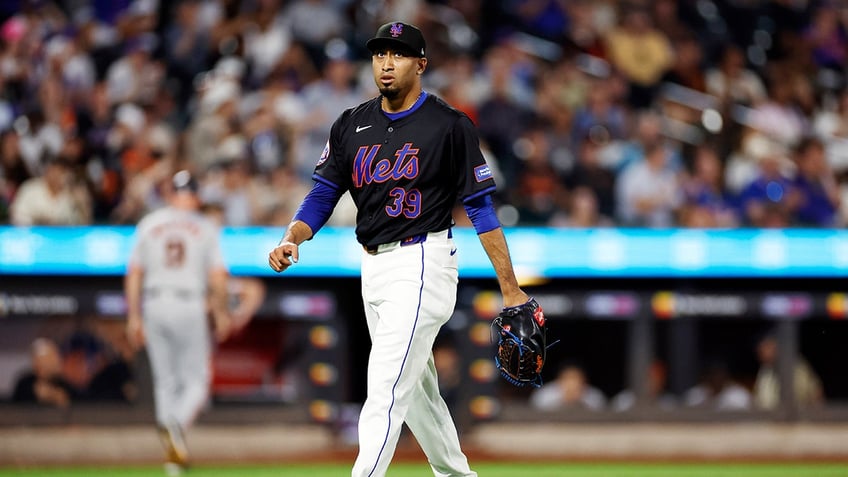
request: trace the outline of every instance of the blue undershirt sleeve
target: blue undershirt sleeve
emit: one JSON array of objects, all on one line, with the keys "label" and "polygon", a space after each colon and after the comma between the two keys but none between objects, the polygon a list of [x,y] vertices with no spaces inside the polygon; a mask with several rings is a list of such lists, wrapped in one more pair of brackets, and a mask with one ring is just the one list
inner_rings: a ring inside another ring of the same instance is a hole
[{"label": "blue undershirt sleeve", "polygon": [[302,221],[310,227],[314,235],[326,224],[339,200],[343,192],[341,189],[333,187],[326,182],[316,181],[296,212],[293,219]]},{"label": "blue undershirt sleeve", "polygon": [[468,216],[472,223],[478,235],[495,229],[501,226],[497,217],[490,194],[480,196],[474,197],[463,203]]}]

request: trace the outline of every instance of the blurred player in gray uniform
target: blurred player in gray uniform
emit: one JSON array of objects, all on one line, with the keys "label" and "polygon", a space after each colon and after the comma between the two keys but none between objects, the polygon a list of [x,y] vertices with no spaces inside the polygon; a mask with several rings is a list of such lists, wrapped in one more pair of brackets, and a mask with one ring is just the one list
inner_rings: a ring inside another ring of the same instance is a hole
[{"label": "blurred player in gray uniform", "polygon": [[427,67],[425,38],[415,26],[399,22],[384,24],[366,45],[372,53],[372,70],[380,95],[342,113],[331,128],[329,141],[315,168],[313,189],[307,195],[278,246],[269,253],[269,266],[279,273],[299,260],[299,246],[320,230],[344,192],[349,191],[357,207],[356,236],[362,247],[362,296],[372,345],[368,363],[367,396],[359,418],[359,453],[352,469],[353,477],[383,477],[387,472],[404,422],[408,425],[427,457],[435,477],[476,477],[460,447],[458,435],[445,401],[440,396],[432,349],[439,329],[450,319],[455,306],[458,277],[457,250],[451,233],[453,206],[461,200],[495,271],[506,307],[524,304],[530,299],[518,286],[503,233],[489,195],[496,190],[491,171],[481,154],[476,129],[468,117],[422,89],[420,77]]},{"label": "blurred player in gray uniform", "polygon": [[127,332],[131,345],[136,349],[146,344],[152,372],[157,425],[167,452],[166,471],[176,476],[188,465],[188,453],[183,435],[207,401],[211,377],[210,367],[211,341],[207,311],[212,313],[216,337],[220,342],[227,337],[230,327],[226,291],[228,272],[220,248],[218,227],[198,212],[197,184],[188,171],[180,171],[173,176],[173,192],[168,206],[151,213],[139,222],[124,284],[128,310]]}]

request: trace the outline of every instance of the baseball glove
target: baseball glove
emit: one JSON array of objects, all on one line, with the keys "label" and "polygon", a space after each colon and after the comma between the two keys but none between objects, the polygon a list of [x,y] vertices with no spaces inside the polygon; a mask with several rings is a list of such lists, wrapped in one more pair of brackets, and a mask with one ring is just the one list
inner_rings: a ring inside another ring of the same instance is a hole
[{"label": "baseball glove", "polygon": [[495,364],[503,378],[510,383],[519,387],[531,386],[538,387],[542,384],[541,373],[546,357],[547,342],[545,320],[543,310],[536,300],[532,298],[525,303],[517,306],[504,308],[498,316],[493,319],[492,328],[497,334],[498,346],[495,358]]}]

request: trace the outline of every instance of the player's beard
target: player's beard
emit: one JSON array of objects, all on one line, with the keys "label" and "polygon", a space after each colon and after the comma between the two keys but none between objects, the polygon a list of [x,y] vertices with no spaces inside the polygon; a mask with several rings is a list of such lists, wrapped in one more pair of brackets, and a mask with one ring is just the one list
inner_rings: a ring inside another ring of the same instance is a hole
[{"label": "player's beard", "polygon": [[396,88],[390,87],[383,87],[378,89],[382,96],[388,100],[393,100],[398,98],[400,94],[400,90]]}]

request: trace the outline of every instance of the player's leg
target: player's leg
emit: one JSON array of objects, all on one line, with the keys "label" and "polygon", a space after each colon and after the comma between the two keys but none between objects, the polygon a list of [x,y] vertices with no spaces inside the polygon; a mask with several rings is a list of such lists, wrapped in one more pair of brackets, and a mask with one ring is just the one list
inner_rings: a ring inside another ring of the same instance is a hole
[{"label": "player's leg", "polygon": [[206,316],[205,307],[203,301],[186,301],[181,304],[180,309],[181,317],[178,321],[174,331],[177,335],[180,346],[178,358],[174,364],[180,384],[180,394],[174,413],[177,424],[184,430],[188,429],[193,423],[198,414],[207,403],[211,378],[211,348],[209,328]]},{"label": "player's leg", "polygon": [[[427,362],[417,386],[414,391],[406,418],[406,422],[430,462],[434,474],[438,477],[466,477],[478,475],[470,469],[466,458],[461,449],[457,431],[449,410],[440,393],[437,374],[431,349],[428,353]],[[441,303],[443,308],[435,308],[431,312],[442,315],[433,318],[445,323],[452,314],[456,300],[457,264],[456,256],[451,254],[453,247],[453,241],[448,239],[444,241],[431,240],[425,243],[427,262],[426,286],[422,292],[424,303]]]},{"label": "player's leg", "polygon": [[[433,317],[444,316],[444,301],[426,303],[422,300],[426,273],[426,266],[422,246],[410,246],[388,253],[363,257],[363,293],[372,341],[367,377],[367,399],[360,414],[359,429],[360,450],[351,474],[356,477],[376,477],[384,475],[393,455],[410,402],[410,398],[427,363],[435,337],[443,321]],[[434,313],[434,308],[438,308],[440,313]]]},{"label": "player's leg", "polygon": [[166,425],[160,425],[157,430],[161,441],[166,451],[167,456],[165,468],[169,475],[179,473],[184,468],[188,466],[189,458],[188,450],[182,429],[174,421]]},{"label": "player's leg", "polygon": [[178,378],[175,372],[174,363],[177,358],[174,350],[177,346],[173,342],[173,336],[170,332],[169,323],[171,317],[167,314],[168,304],[159,299],[146,302],[145,307],[144,327],[147,353],[151,368],[152,381],[154,394],[154,403],[157,425],[164,425],[174,419],[178,390]]},{"label": "player's leg", "polygon": [[145,302],[145,330],[147,353],[151,366],[154,394],[154,403],[158,433],[166,454],[166,472],[170,475],[177,475],[185,461],[186,457],[178,446],[180,442],[175,442],[173,424],[176,418],[179,389],[178,375],[175,371],[175,364],[179,358],[176,351],[179,347],[172,330],[173,317],[170,313],[172,303],[168,300],[161,298]]},{"label": "player's leg", "polygon": [[[395,451],[408,406],[410,391],[420,375],[421,366],[417,357],[427,340],[423,331],[414,326],[414,311],[402,310],[398,307],[384,304],[377,309],[376,313],[383,318],[378,318],[373,335],[367,374],[367,398],[360,413],[359,426],[359,452],[351,474],[356,477],[375,477],[384,476]],[[391,315],[395,320],[385,318]]]},{"label": "player's leg", "polygon": [[435,365],[431,355],[414,395],[411,405],[406,417],[406,422],[427,457],[435,476],[440,477],[475,477],[478,475],[470,469],[467,459],[461,449],[457,431],[449,410],[439,391],[438,382]]}]

